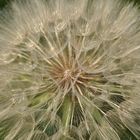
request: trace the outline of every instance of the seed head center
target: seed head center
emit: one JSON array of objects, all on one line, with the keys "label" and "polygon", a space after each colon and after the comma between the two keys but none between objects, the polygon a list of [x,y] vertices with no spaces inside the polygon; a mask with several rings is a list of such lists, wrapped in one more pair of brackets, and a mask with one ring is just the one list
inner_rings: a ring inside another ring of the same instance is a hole
[{"label": "seed head center", "polygon": [[71,70],[69,69],[68,69],[64,71],[64,78],[67,79],[71,78],[72,74]]}]

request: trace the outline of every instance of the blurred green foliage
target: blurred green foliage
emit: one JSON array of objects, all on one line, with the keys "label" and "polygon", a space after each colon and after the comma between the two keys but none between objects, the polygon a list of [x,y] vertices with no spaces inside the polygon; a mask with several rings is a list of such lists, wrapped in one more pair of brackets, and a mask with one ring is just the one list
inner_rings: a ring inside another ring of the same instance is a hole
[{"label": "blurred green foliage", "polygon": [[8,2],[9,1],[11,0],[0,0],[0,8],[3,8]]}]

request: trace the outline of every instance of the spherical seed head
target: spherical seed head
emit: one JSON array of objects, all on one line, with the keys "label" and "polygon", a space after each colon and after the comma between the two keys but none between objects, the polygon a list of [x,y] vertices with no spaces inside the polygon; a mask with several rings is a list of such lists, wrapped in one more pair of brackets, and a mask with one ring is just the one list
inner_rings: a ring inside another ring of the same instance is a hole
[{"label": "spherical seed head", "polygon": [[67,0],[14,0],[8,8],[3,11],[0,20],[0,139],[9,140],[48,140],[46,139],[57,140],[71,139],[80,140],[112,140],[135,139],[139,139],[140,135],[140,129],[139,125],[140,117],[139,105],[140,93],[140,37],[139,12],[138,8],[131,3],[124,4],[121,0]]}]

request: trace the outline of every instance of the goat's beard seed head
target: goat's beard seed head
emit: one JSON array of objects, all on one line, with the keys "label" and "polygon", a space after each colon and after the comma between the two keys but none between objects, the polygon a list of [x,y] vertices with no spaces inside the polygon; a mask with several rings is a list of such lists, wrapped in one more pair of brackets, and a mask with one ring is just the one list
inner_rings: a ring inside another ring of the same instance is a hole
[{"label": "goat's beard seed head", "polygon": [[131,139],[135,140],[140,138],[140,54],[140,31],[139,12],[136,6],[130,3],[124,4],[118,0],[45,0],[16,0],[1,14],[0,23],[0,139],[9,140],[46,140],[50,139],[54,140],[58,139],[63,140],[71,139],[80,140],[116,140]]}]

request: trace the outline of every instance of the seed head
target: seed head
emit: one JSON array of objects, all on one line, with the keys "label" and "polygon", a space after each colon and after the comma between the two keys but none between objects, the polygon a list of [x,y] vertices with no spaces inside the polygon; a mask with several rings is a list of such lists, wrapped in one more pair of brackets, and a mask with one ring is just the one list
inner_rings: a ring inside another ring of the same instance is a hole
[{"label": "seed head", "polygon": [[0,15],[0,139],[3,140],[129,140],[127,139],[135,140],[140,138],[140,54],[140,21],[138,8],[131,3],[124,3],[120,0],[22,0],[15,0],[9,4],[9,6],[2,11]]}]

